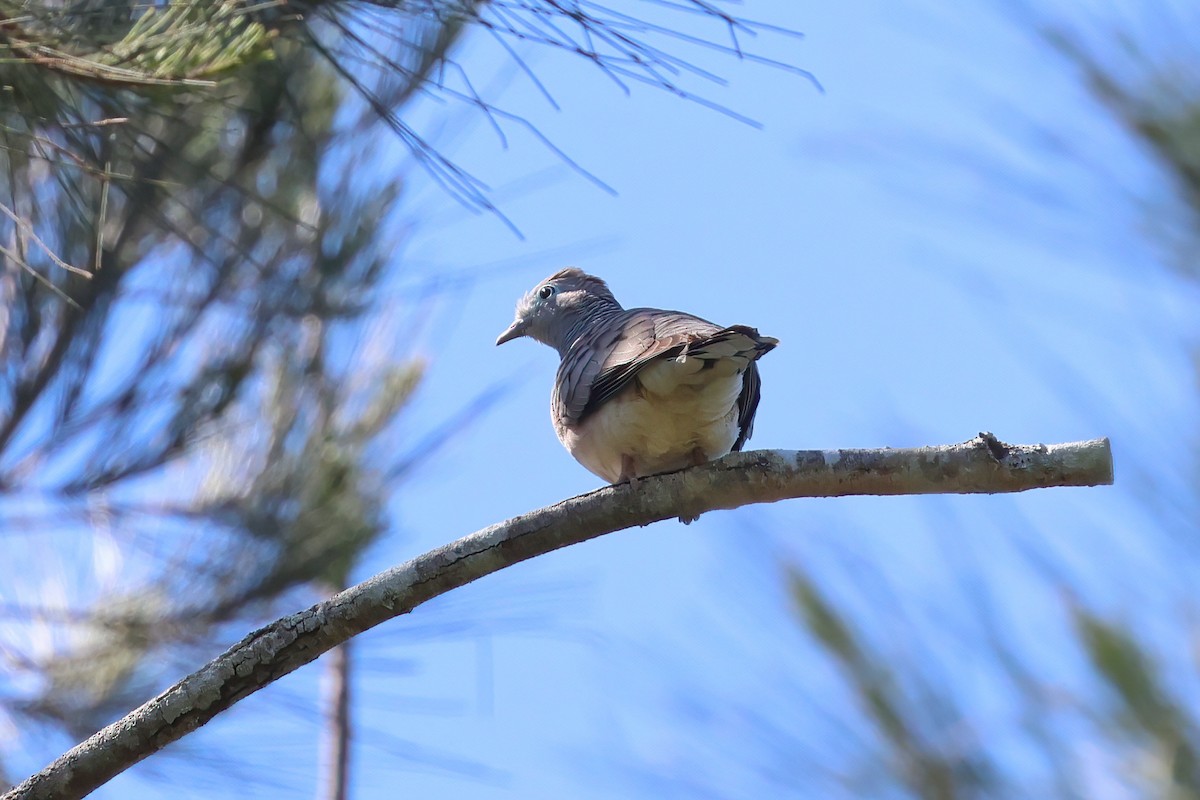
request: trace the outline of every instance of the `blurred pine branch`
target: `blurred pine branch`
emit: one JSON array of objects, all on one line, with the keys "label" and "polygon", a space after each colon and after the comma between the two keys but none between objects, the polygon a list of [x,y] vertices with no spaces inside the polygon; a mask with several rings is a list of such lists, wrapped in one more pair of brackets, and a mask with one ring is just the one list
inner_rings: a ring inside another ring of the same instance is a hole
[{"label": "blurred pine branch", "polygon": [[239,0],[218,0],[202,3],[186,0],[173,0],[165,5],[139,4],[83,9],[6,1],[0,4],[0,22],[7,65],[31,65],[79,79],[89,79],[130,87],[178,84],[204,87],[208,82],[195,80],[242,66],[252,60],[271,57],[266,26],[250,17],[251,6]]}]

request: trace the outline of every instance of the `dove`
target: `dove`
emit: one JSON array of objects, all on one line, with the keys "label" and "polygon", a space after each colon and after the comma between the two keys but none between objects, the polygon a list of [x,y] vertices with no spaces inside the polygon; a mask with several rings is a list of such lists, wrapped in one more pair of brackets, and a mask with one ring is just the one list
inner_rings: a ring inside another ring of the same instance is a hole
[{"label": "dove", "polygon": [[551,418],[556,435],[567,451],[586,469],[610,483],[637,483],[638,478],[698,465],[742,448],[752,434],[755,414],[760,400],[760,379],[756,361],[779,344],[775,338],[760,335],[755,328],[741,325],[723,327],[684,312],[647,308],[623,309],[603,280],[572,266],[549,276],[518,301],[514,322],[495,341],[499,345],[526,336],[556,349],[561,359],[551,395]]}]

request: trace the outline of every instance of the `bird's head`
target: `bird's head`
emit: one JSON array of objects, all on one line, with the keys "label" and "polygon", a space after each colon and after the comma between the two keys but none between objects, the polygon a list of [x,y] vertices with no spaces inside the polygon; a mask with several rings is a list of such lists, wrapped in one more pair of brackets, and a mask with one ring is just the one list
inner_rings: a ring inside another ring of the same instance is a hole
[{"label": "bird's head", "polygon": [[562,351],[569,345],[584,323],[595,315],[621,308],[603,280],[572,267],[560,271],[540,282],[518,301],[514,322],[496,339],[497,346],[523,336],[527,336]]}]

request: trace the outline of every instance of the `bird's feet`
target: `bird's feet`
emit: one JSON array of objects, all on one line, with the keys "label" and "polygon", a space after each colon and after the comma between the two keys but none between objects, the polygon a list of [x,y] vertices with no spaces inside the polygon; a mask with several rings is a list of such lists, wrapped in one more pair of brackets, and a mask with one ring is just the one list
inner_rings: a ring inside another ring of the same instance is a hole
[{"label": "bird's feet", "polygon": [[[631,491],[637,491],[638,483],[637,468],[632,456],[623,453],[621,460],[621,472],[614,485],[627,483]],[[698,466],[706,463],[710,460],[702,448],[696,446],[688,456],[692,466]],[[698,519],[700,514],[692,516],[679,516],[679,521],[686,525]]]},{"label": "bird's feet", "polygon": [[638,481],[636,468],[633,457],[624,453],[621,458],[621,473],[616,482],[617,484],[628,483],[631,490],[636,491]]},{"label": "bird's feet", "polygon": [[[710,460],[705,452],[701,447],[698,446],[693,448],[689,456],[691,462],[691,466],[699,466],[706,463]],[[681,516],[678,518],[681,523],[688,525],[697,520],[700,515],[698,514],[693,516]]]}]

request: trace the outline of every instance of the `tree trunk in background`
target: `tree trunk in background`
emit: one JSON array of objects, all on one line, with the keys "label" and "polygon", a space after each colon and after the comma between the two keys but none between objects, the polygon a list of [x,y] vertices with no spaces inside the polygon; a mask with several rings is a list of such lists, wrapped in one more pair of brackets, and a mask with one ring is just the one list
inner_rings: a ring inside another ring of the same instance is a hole
[{"label": "tree trunk in background", "polygon": [[324,739],[322,766],[325,772],[317,800],[348,800],[348,789],[350,777],[350,751],[352,739],[351,702],[351,640],[331,650],[326,657],[324,709]]}]

